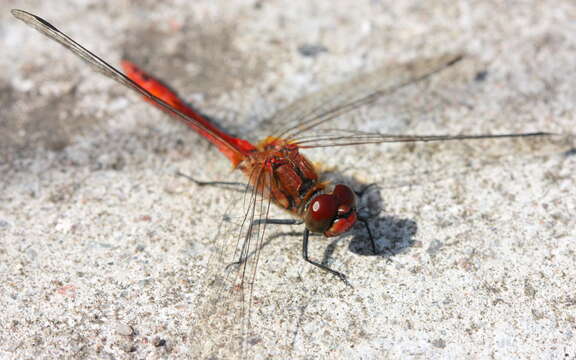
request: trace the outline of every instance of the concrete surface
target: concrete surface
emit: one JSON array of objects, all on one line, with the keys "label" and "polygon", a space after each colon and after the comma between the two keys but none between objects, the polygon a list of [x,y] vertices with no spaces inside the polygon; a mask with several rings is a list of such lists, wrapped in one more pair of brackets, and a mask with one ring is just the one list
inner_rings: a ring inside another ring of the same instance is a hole
[{"label": "concrete surface", "polygon": [[[574,129],[576,102],[576,3],[570,0],[548,1],[230,1],[64,1],[52,2],[3,0],[0,5],[0,358],[234,358],[242,355],[257,358],[448,359],[506,358],[576,359],[576,205]],[[266,230],[268,243],[261,252],[249,318],[237,306],[238,289],[227,290],[212,279],[225,268],[216,255],[220,246],[229,251],[232,231],[241,214],[241,194],[196,185],[174,175],[178,170],[202,180],[230,179],[230,164],[203,139],[150,107],[9,15],[13,6],[37,13],[113,64],[126,55],[160,77],[234,133],[251,135],[261,120],[299,96],[385,65],[457,52],[467,52],[466,60],[431,80],[332,123],[332,127],[422,134],[551,131],[565,135],[540,141],[504,140],[460,144],[384,145],[315,150],[305,153],[357,187],[374,182],[380,187],[362,202],[372,212],[384,208],[370,223],[379,247],[392,247],[395,255],[370,255],[362,228],[338,239],[312,238],[312,256],[347,274],[353,288],[305,263],[300,256],[301,240],[288,225]],[[250,328],[248,334],[229,324],[240,319]]]}]

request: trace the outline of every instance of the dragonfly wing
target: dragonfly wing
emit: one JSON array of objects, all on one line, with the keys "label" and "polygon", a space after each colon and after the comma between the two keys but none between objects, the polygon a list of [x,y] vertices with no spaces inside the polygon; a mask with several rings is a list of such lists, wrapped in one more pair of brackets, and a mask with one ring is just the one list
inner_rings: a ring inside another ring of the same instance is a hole
[{"label": "dragonfly wing", "polygon": [[274,124],[286,124],[286,126],[277,130],[273,136],[291,139],[299,136],[307,131],[359,108],[370,104],[384,97],[392,95],[399,90],[424,81],[434,74],[456,64],[464,57],[459,54],[449,54],[438,57],[422,59],[398,65],[386,66],[375,71],[358,76],[349,81],[331,86],[297,100],[271,117],[268,121]]},{"label": "dragonfly wing", "polygon": [[251,322],[252,308],[257,279],[257,270],[265,240],[268,226],[265,220],[268,218],[272,202],[265,191],[272,179],[267,172],[255,170],[249,175],[251,183],[264,185],[247,187],[244,195],[241,216],[234,218],[227,224],[223,224],[215,242],[216,251],[209,261],[203,295],[197,302],[199,321],[206,325],[195,335],[204,355],[216,356],[224,358],[236,357],[241,358],[249,358],[250,347],[249,343],[256,342],[257,335]]},{"label": "dragonfly wing", "polygon": [[546,132],[517,133],[505,134],[490,134],[468,135],[403,135],[374,133],[340,130],[334,130],[330,131],[324,131],[322,135],[318,136],[311,136],[299,138],[295,143],[301,148],[312,148],[342,146],[350,146],[366,144],[395,143],[433,142],[438,141],[473,140],[505,138],[536,137],[552,136],[557,134]]},{"label": "dragonfly wing", "polygon": [[15,17],[66,48],[80,58],[94,70],[134,91],[156,105],[161,109],[184,123],[212,141],[219,147],[226,148],[233,153],[237,153],[239,158],[243,157],[242,153],[232,144],[198,121],[184,114],[149,92],[102,59],[88,50],[45,20],[37,16],[22,10],[14,9],[11,12]]}]

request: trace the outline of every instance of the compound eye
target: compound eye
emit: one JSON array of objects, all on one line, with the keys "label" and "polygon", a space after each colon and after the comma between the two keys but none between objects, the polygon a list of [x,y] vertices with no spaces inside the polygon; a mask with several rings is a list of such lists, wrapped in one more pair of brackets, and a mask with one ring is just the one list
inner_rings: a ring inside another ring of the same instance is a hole
[{"label": "compound eye", "polygon": [[352,190],[347,186],[339,184],[335,186],[332,194],[322,194],[317,196],[311,201],[304,218],[308,230],[315,232],[324,233],[325,236],[335,236],[347,231],[353,226],[357,219],[356,212],[356,196]]},{"label": "compound eye", "polygon": [[346,185],[340,184],[336,185],[332,194],[338,199],[338,203],[339,207],[346,208],[349,210],[356,208],[356,202],[357,202],[355,193]]},{"label": "compound eye", "polygon": [[305,223],[309,231],[322,233],[329,229],[337,216],[338,212],[338,198],[331,194],[322,194],[315,197],[311,202],[305,216]]},{"label": "compound eye", "polygon": [[356,207],[357,201],[355,193],[346,185],[339,184],[335,186],[334,190],[332,194],[337,200],[338,205],[337,212],[337,217],[328,230],[324,231],[324,235],[328,237],[340,235],[350,230],[357,220]]}]

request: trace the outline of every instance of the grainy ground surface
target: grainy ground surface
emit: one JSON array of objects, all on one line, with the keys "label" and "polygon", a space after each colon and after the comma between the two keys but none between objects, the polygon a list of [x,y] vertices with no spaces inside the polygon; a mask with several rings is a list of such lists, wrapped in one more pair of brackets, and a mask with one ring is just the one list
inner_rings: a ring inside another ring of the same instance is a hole
[{"label": "grainy ground surface", "polygon": [[[232,226],[221,222],[223,215],[240,216],[228,207],[239,194],[194,185],[175,175],[178,170],[204,180],[226,180],[231,172],[226,160],[193,132],[172,121],[11,17],[8,9],[18,7],[39,14],[115,65],[125,55],[160,77],[235,133],[251,135],[262,119],[302,95],[388,64],[463,51],[466,60],[428,82],[333,123],[333,127],[361,126],[362,130],[423,134],[549,131],[570,135],[574,131],[576,100],[576,2],[569,0],[549,1],[354,1],[192,1],[4,1],[0,2],[0,357],[7,358],[238,358],[236,343],[220,341],[235,331],[224,326],[233,311],[223,307],[211,308],[214,291],[207,282],[206,265]],[[289,227],[268,228],[269,244],[262,249],[251,313],[251,329],[246,348],[249,357],[326,359],[489,358],[576,359],[576,154],[573,137],[562,136],[546,141],[485,141],[464,144],[382,145],[312,151],[306,154],[354,185],[376,183],[381,187],[364,202],[384,209],[371,223],[379,247],[393,247],[395,256],[370,256],[362,228],[338,239],[313,238],[310,252],[317,258],[348,275],[353,289],[301,261],[300,240]]]}]

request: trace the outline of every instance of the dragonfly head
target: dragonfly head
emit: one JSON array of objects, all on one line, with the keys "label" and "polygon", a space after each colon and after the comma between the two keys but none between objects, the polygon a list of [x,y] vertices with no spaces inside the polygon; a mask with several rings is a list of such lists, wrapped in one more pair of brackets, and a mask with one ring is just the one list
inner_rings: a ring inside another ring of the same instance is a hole
[{"label": "dragonfly head", "polygon": [[332,193],[316,195],[311,201],[304,216],[304,219],[307,229],[312,232],[322,233],[328,237],[339,235],[349,230],[357,220],[356,207],[356,195],[347,185],[337,184]]}]

